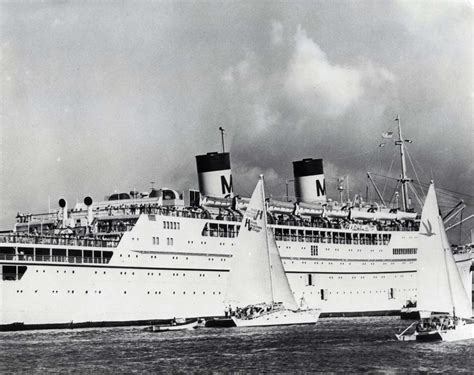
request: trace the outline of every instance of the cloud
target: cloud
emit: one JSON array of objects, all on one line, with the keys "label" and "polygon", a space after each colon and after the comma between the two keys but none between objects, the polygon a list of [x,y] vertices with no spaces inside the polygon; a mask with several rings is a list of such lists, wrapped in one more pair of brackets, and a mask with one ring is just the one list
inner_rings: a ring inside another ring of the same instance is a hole
[{"label": "cloud", "polygon": [[295,47],[294,54],[289,63],[285,84],[290,99],[295,103],[310,111],[323,112],[332,117],[343,113],[363,95],[364,91],[362,85],[362,74],[356,69],[335,64],[331,64],[326,54],[308,35],[299,25],[295,38]]},{"label": "cloud", "polygon": [[[232,174],[239,177],[236,180],[234,177],[235,185],[234,191],[238,194],[243,194],[249,198],[257,182],[260,175],[264,176],[267,193],[275,189],[274,188],[282,183],[282,179],[276,171],[272,168],[264,168],[252,166],[238,162],[232,166]],[[267,194],[269,198],[271,194]]]},{"label": "cloud", "polygon": [[272,21],[271,28],[271,43],[273,46],[277,46],[281,44],[283,40],[283,31],[284,31],[282,23],[278,21]]}]

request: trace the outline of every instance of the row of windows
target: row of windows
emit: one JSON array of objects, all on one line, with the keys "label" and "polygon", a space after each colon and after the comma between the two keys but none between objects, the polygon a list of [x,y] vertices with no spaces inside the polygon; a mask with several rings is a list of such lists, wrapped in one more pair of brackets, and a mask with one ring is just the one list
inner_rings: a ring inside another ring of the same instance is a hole
[{"label": "row of windows", "polygon": [[152,239],[153,246],[154,245],[159,245],[159,237],[157,237],[153,236]]},{"label": "row of windows", "polygon": [[[161,295],[163,291],[147,291],[148,296],[152,294],[156,295]],[[221,295],[222,293],[221,291],[215,292],[217,291],[213,291],[212,294],[215,295]],[[73,290],[67,290],[67,294],[73,294],[76,292]],[[100,294],[103,292],[100,290],[94,290],[95,295],[96,294]],[[59,294],[59,290],[52,290],[51,293],[55,294]],[[16,293],[20,294],[24,292],[23,290],[16,290]],[[85,294],[89,294],[89,290],[85,290],[84,292]],[[176,295],[176,291],[173,291],[171,294]],[[193,291],[191,294],[196,295],[196,291]],[[187,291],[183,291],[182,294],[185,295]],[[38,293],[39,290],[35,290],[34,293]],[[123,294],[127,294],[127,291],[123,291]],[[204,296],[206,293],[204,290],[202,293]]]},{"label": "row of windows", "polygon": [[163,221],[163,227],[164,229],[168,229],[179,230],[180,228],[180,224],[179,222]]},{"label": "row of windows", "polygon": [[203,236],[218,237],[235,238],[238,234],[240,226],[239,225],[231,224],[206,223],[202,231],[201,235]]},{"label": "row of windows", "polygon": [[394,248],[393,250],[393,254],[396,255],[416,254],[417,254],[417,248]]},{"label": "row of windows", "polygon": [[22,247],[2,247],[0,250],[0,259],[10,260],[29,261],[59,262],[80,263],[108,263],[113,255],[113,251],[82,250],[70,249],[44,248]]},{"label": "row of windows", "polygon": [[329,243],[340,244],[385,245],[389,243],[391,238],[391,234],[369,233],[358,233],[336,232],[316,230],[290,229],[282,228],[273,228],[274,235],[276,240],[284,241],[303,242]]},{"label": "row of windows", "polygon": [[311,245],[311,256],[317,256],[318,254],[318,245]]},{"label": "row of windows", "polygon": [[[4,265],[0,270],[4,276],[3,280],[12,280],[21,279],[27,268],[26,266],[10,266]],[[154,272],[147,272],[147,276],[154,276],[155,274]],[[119,274],[122,275],[127,275],[127,271],[120,271]],[[200,273],[198,277],[204,277],[207,275],[204,273]],[[74,274],[75,272],[74,270],[70,271],[64,270],[64,273],[70,272]],[[179,273],[173,273],[172,276],[179,276]],[[214,258],[208,258],[209,261],[214,261]],[[156,274],[160,276],[163,274],[160,272]],[[102,271],[103,275],[107,273],[106,271]],[[135,275],[135,272],[131,272],[131,275]],[[183,278],[187,274],[182,273]],[[222,277],[220,273],[218,273],[218,277]],[[36,273],[39,273],[39,270],[37,268]],[[98,271],[94,271],[95,274],[98,274]],[[226,261],[226,259],[221,259],[221,261]],[[43,268],[42,272],[44,273],[46,272]],[[58,273],[61,271],[57,270],[55,271]]]}]

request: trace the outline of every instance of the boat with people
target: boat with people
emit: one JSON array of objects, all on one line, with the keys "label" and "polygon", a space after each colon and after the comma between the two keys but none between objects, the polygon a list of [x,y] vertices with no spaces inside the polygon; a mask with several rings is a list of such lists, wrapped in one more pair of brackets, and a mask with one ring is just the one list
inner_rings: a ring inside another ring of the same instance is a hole
[{"label": "boat with people", "polygon": [[[89,197],[71,206],[65,198],[59,199],[58,207],[39,213],[18,213],[13,229],[0,232],[0,330],[15,330],[85,326],[149,325],[178,316],[191,318],[206,317],[221,317],[226,306],[225,293],[230,275],[230,265],[237,252],[237,237],[245,227],[243,219],[251,199],[234,193],[230,154],[224,150],[196,156],[198,190],[191,189],[188,195],[171,188],[156,188],[115,192],[102,200]],[[401,200],[392,200],[373,202],[363,198],[360,193],[350,196],[347,181],[338,186],[339,199],[332,199],[325,179],[323,158],[307,158],[293,161],[294,199],[268,199],[266,228],[275,240],[283,268],[296,301],[304,299],[310,308],[321,309],[321,316],[352,316],[397,315],[407,299],[416,300],[417,289],[416,283],[420,219],[410,204],[409,179],[404,170],[400,177]],[[472,253],[467,251],[454,255],[467,291],[472,289],[471,274]],[[398,139],[391,135],[397,148],[403,149],[406,143],[398,123]],[[219,319],[216,324],[227,324]]]},{"label": "boat with people", "polygon": [[472,315],[472,304],[471,295],[466,292],[461,276],[455,262],[446,234],[443,222],[439,214],[439,209],[433,182],[429,188],[422,213],[419,245],[418,274],[418,294],[417,307],[421,320],[413,323],[401,333],[396,335],[397,339],[401,341],[433,341],[437,340],[448,341],[454,341],[474,339],[474,321]]},{"label": "boat with people", "polygon": [[312,324],[317,323],[321,309],[311,309],[297,305],[284,270],[273,232],[268,230],[267,218],[268,214],[265,201],[264,180],[262,174],[253,193],[242,221],[243,225],[237,237],[235,254],[231,262],[229,279],[227,287],[226,299],[230,306],[229,311],[232,319],[237,327]]},{"label": "boat with people", "polygon": [[192,319],[178,318],[174,318],[170,323],[166,324],[153,325],[146,328],[147,331],[154,332],[180,331],[183,330],[192,330],[196,329],[200,327],[204,327],[206,321],[202,319]]}]

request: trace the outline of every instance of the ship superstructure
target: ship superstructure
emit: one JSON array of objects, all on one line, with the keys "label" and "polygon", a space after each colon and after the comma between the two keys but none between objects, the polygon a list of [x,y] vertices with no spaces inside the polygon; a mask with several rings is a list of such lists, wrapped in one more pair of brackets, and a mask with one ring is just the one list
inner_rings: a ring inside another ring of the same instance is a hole
[{"label": "ship superstructure", "polygon": [[[226,304],[225,292],[231,258],[234,254],[236,237],[249,199],[234,196],[229,153],[223,152],[196,156],[199,185],[199,191],[190,191],[189,203],[185,204],[182,194],[172,189],[153,189],[148,193],[115,193],[103,201],[95,202],[89,197],[70,209],[64,199],[59,200],[59,209],[45,214],[19,214],[13,231],[0,233],[0,329],[109,325],[118,324],[146,324],[175,317],[205,317],[222,315]],[[419,218],[416,213],[369,204],[362,201],[342,203],[327,199],[322,159],[304,159],[293,162],[296,202],[268,200],[268,225],[274,233],[288,279],[296,300],[304,299],[309,307],[321,308],[324,316],[372,315],[398,313],[407,300],[416,300],[416,271]],[[457,254],[457,263],[467,290],[471,291],[471,252]]]}]

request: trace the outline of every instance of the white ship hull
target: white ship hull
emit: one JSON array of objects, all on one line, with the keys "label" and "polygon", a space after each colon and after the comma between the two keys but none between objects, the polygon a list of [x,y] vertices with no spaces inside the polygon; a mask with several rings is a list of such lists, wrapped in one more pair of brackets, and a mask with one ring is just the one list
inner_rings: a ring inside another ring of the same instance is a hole
[{"label": "white ship hull", "polygon": [[472,322],[471,324],[461,325],[455,327],[455,329],[450,330],[446,330],[440,331],[440,334],[442,341],[452,342],[457,341],[472,339],[474,339],[474,325]]},{"label": "white ship hull", "polygon": [[234,317],[232,319],[237,327],[249,327],[266,326],[289,325],[311,324],[315,324],[318,320],[320,314],[320,310],[303,310],[295,311],[284,309],[267,313],[266,313],[254,318],[248,319],[242,319]]},{"label": "white ship hull", "polygon": [[[225,307],[224,295],[231,257],[235,244],[235,237],[204,235],[203,227],[208,223],[236,225],[240,223],[175,216],[142,215],[131,231],[125,232],[118,246],[114,248],[37,244],[1,243],[0,247],[15,247],[18,251],[35,248],[35,252],[60,249],[83,251],[114,251],[109,263],[92,263],[87,258],[59,259],[26,256],[0,259],[0,269],[14,266],[27,268],[21,278],[0,280],[0,328],[58,325],[147,324],[151,321],[169,319],[176,316],[189,317],[222,316]],[[399,255],[401,249],[411,249],[416,246],[417,232],[392,231],[386,243],[371,244],[322,243],[308,237],[276,238],[291,288],[296,299],[303,297],[310,308],[319,308],[325,316],[338,316],[388,314],[397,314],[408,299],[416,299],[416,254]],[[457,263],[470,289],[471,258],[468,254]],[[324,230],[320,228],[274,226],[297,231]],[[177,223],[174,229],[164,229],[164,223],[171,221]],[[324,229],[328,233],[350,233],[341,229]],[[388,232],[372,232],[381,236]]]}]

